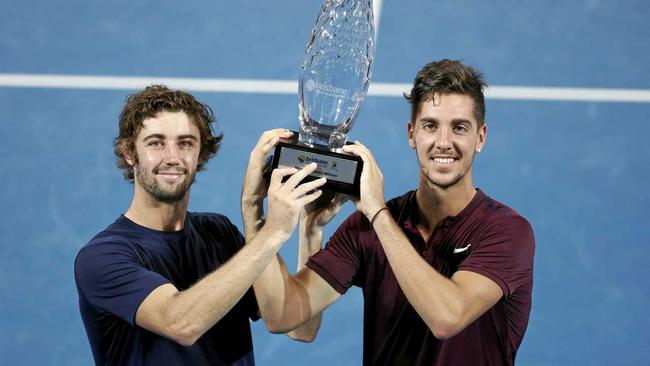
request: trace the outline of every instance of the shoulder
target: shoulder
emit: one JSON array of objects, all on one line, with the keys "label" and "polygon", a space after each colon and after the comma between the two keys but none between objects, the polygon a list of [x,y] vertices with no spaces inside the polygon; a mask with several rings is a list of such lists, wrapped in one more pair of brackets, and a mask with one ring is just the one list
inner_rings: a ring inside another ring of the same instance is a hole
[{"label": "shoulder", "polygon": [[122,215],[117,220],[96,235],[85,245],[79,251],[75,259],[75,267],[76,271],[84,269],[90,271],[95,271],[100,269],[113,262],[139,264],[142,262],[137,246],[147,238],[147,233],[144,228],[138,226],[131,222]]},{"label": "shoulder", "polygon": [[532,226],[526,218],[518,213],[518,212],[505,204],[490,197],[486,196],[481,203],[481,214],[494,226],[522,232],[532,232]]},{"label": "shoulder", "polygon": [[474,219],[482,222],[484,239],[488,242],[497,242],[508,243],[525,252],[533,252],[535,245],[534,232],[531,224],[526,218],[510,207],[499,201],[487,196],[485,196],[481,203],[479,208],[476,213]]},{"label": "shoulder", "polygon": [[76,278],[87,277],[92,273],[95,273],[116,263],[141,265],[140,259],[133,248],[128,241],[121,238],[111,237],[104,237],[98,238],[96,237],[78,251],[74,264],[75,274]]},{"label": "shoulder", "polygon": [[115,230],[112,224],[105,230],[99,233],[78,251],[77,255],[74,262],[74,270],[75,280],[77,284],[81,288],[87,289],[91,286],[101,283],[106,279],[114,277],[118,269],[127,268],[138,268],[142,266],[142,262],[133,246],[134,237],[128,235]]},{"label": "shoulder", "polygon": [[234,226],[227,216],[218,213],[208,212],[188,212],[189,219],[194,225],[209,226],[234,227]]},{"label": "shoulder", "polygon": [[532,280],[534,262],[535,242],[533,230],[528,220],[511,208],[504,204],[485,195],[472,213],[470,219],[463,224],[465,232],[459,233],[460,237],[469,233],[471,243],[471,247],[464,258],[459,258],[460,264],[458,270],[467,270],[481,274],[495,281],[502,288],[504,295],[509,296],[520,288],[529,288]]},{"label": "shoulder", "polygon": [[229,218],[224,215],[217,213],[192,213],[188,212],[188,216],[194,230],[200,231],[209,230],[211,233],[216,231],[224,235],[231,235],[239,233],[239,229],[231,222]]},{"label": "shoulder", "polygon": [[85,245],[78,252],[76,261],[83,260],[88,260],[99,255],[109,255],[113,254],[130,255],[134,254],[131,244],[135,239],[137,235],[131,230],[124,226],[120,218],[96,235]]}]

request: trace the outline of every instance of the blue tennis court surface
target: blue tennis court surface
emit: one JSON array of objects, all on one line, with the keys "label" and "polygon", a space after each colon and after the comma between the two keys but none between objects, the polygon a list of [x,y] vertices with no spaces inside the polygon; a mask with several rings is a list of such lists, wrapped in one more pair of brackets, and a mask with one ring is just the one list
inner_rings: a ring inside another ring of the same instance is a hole
[{"label": "blue tennis court surface", "polygon": [[[650,145],[646,140],[650,102],[539,101],[507,99],[487,100],[488,144],[474,164],[474,183],[486,193],[526,215],[535,229],[537,242],[534,299],[529,327],[516,359],[520,365],[646,365],[650,266],[649,189]],[[93,361],[77,306],[72,264],[78,249],[128,207],[132,189],[115,166],[111,142],[117,131],[117,118],[130,89],[42,87],[16,87],[0,83],[0,204],[2,208],[0,258],[0,365],[89,365]],[[318,1],[99,1],[0,1],[0,75],[78,75],[120,77],[296,80],[307,38],[322,2]],[[632,89],[650,91],[650,4],[646,1],[578,1],[516,2],[388,0],[382,2],[373,83],[410,83],[423,64],[441,58],[459,58],[482,71],[492,86]],[[297,95],[268,92],[247,93],[199,91],[194,94],[214,108],[224,138],[222,150],[196,178],[190,210],[223,212],[240,227],[239,192],[249,153],[263,130],[275,127],[297,128]],[[310,344],[295,343],[285,336],[268,334],[261,321],[252,324],[257,365],[357,365],[361,364],[363,300],[359,289],[352,290],[326,311],[318,339]],[[372,149],[384,173],[387,199],[417,187],[417,162],[405,139],[409,105],[399,96],[369,96],[350,135]],[[290,267],[294,268],[296,244],[295,237],[281,250]],[[329,227],[326,236],[354,209],[350,203]]]}]

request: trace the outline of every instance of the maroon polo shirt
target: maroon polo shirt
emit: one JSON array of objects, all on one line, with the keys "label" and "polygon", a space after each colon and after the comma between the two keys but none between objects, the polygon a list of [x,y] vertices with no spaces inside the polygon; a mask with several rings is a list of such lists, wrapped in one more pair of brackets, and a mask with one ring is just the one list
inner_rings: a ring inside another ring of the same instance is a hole
[{"label": "maroon polo shirt", "polygon": [[352,285],[362,287],[364,296],[364,365],[434,365],[447,366],[512,365],[527,326],[531,305],[533,278],[534,233],[528,222],[513,210],[478,190],[473,199],[457,216],[448,217],[435,229],[428,242],[424,241],[416,226],[418,213],[414,190],[387,202],[389,211],[419,254],[441,274],[449,278],[458,270],[472,271],[490,279],[500,286],[504,295],[497,304],[455,336],[445,340],[437,339],[407,300],[398,283],[376,234],[363,214],[355,211],[337,230],[324,249],[310,259],[306,265],[318,274],[342,295]]}]

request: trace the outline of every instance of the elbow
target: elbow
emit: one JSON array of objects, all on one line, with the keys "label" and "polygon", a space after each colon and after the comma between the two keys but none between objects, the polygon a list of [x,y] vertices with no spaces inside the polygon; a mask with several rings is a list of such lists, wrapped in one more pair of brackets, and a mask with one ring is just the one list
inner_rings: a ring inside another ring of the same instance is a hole
[{"label": "elbow", "polygon": [[193,346],[202,334],[199,329],[191,324],[186,323],[182,324],[171,324],[168,328],[167,333],[167,337],[173,341],[183,346],[189,347]]},{"label": "elbow", "polygon": [[445,340],[449,339],[457,334],[459,332],[452,329],[440,328],[442,329],[431,329],[432,332],[435,338],[439,340]]},{"label": "elbow", "polygon": [[316,334],[307,334],[295,332],[290,332],[286,334],[293,340],[305,343],[310,343],[314,341],[316,337]]},{"label": "elbow", "polygon": [[263,306],[260,306],[260,313],[263,320],[266,328],[270,333],[275,334],[283,334],[291,331],[298,327],[301,324],[296,324],[292,321],[285,315],[281,314],[276,311],[272,311]]},{"label": "elbow", "polygon": [[174,341],[180,345],[185,347],[189,347],[193,346],[198,339],[200,337],[194,337],[190,335],[181,335],[174,338],[173,339]]},{"label": "elbow", "polygon": [[305,325],[304,323],[295,323],[284,321],[272,320],[267,317],[264,321],[266,327],[269,332],[275,334],[285,334],[293,340],[304,343],[310,343],[314,341],[318,332],[320,321],[316,327],[314,324]]},{"label": "elbow", "polygon": [[447,320],[440,321],[435,324],[429,326],[429,328],[433,334],[436,339],[442,340],[446,340],[451,338],[459,333],[462,329],[458,321],[455,321],[451,319],[445,319]]},{"label": "elbow", "polygon": [[268,331],[273,334],[281,334],[286,333],[292,329],[281,323],[281,322],[271,318],[272,317],[263,317],[264,323]]},{"label": "elbow", "polygon": [[265,323],[267,329],[270,333],[275,334],[279,334],[286,333],[286,330],[278,326],[274,325],[270,325],[267,323]]},{"label": "elbow", "polygon": [[[308,343],[314,341],[315,335],[310,336],[304,332],[299,329],[303,323],[300,323],[298,319],[290,320],[282,317],[278,317],[266,316],[263,313],[262,317],[264,321],[265,326],[270,333],[275,334],[287,334],[291,338],[299,341]],[[298,321],[297,323],[294,321]]]}]

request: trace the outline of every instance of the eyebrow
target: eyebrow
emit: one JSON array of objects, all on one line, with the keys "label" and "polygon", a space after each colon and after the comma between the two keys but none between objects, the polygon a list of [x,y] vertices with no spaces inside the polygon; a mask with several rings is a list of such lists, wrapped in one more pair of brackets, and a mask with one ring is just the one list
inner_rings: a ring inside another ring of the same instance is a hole
[{"label": "eyebrow", "polygon": [[146,141],[152,139],[164,139],[165,137],[165,135],[161,134],[152,134],[145,137],[144,137],[142,141]]},{"label": "eyebrow", "polygon": [[[464,123],[469,124],[473,123],[470,120],[462,118],[456,118],[458,119],[454,119],[450,122],[453,124],[459,124]],[[418,122],[432,122],[437,123],[440,121],[436,118],[430,117],[425,117],[418,119]]]},{"label": "eyebrow", "polygon": [[192,139],[193,140],[198,141],[198,138],[194,135],[189,134],[185,135],[181,135],[177,137],[178,140],[188,139]]},{"label": "eyebrow", "polygon": [[456,119],[452,120],[452,124],[459,124],[463,123],[472,125],[471,124],[473,123],[469,120],[460,118],[458,119]]},{"label": "eyebrow", "polygon": [[[163,134],[152,134],[147,136],[141,141],[146,141],[152,139],[165,139],[165,135]],[[199,141],[197,137],[191,134],[187,134],[185,135],[180,135],[176,138],[179,140],[190,139],[197,141]]]}]

